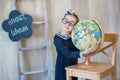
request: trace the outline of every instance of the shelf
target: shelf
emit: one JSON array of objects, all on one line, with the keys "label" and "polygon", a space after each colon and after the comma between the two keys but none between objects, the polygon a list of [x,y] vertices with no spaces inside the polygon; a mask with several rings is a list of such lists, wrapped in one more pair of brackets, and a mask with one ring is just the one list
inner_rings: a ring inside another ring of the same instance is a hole
[{"label": "shelf", "polygon": [[43,47],[33,47],[23,48],[19,48],[19,51],[24,51],[31,50],[42,49],[47,47],[45,46],[41,46]]},{"label": "shelf", "polygon": [[21,75],[24,75],[35,74],[45,73],[49,71],[47,70],[42,70],[38,71],[33,71],[25,72],[21,72]]}]

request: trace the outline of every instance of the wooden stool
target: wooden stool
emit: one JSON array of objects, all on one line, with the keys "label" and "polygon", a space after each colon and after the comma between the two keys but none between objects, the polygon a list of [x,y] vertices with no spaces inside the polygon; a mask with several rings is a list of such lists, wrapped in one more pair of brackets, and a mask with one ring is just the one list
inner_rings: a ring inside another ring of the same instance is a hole
[{"label": "wooden stool", "polygon": [[[112,80],[116,80],[116,60],[117,46],[118,38],[118,34],[106,34],[108,33],[104,34],[105,38],[104,36],[104,42],[107,42],[111,44],[107,44],[104,48],[103,46],[98,52],[101,52],[109,58],[111,59],[111,63],[94,62],[88,62],[90,63],[86,65],[85,63],[80,63],[76,65],[66,67],[65,70],[66,68],[66,72],[67,80],[72,80],[72,76],[77,77],[88,79],[95,80],[102,80],[107,76],[111,74],[112,76]],[[105,50],[109,48],[112,47],[111,53],[113,54],[108,54]],[[90,66],[94,65],[93,66],[93,67]],[[89,57],[88,58],[89,60]]]}]

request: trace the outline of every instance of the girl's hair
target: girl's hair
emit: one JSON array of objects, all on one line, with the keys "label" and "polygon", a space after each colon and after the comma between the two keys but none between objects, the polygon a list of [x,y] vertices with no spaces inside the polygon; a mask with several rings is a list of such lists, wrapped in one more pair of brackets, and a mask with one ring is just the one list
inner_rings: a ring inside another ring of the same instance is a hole
[{"label": "girl's hair", "polygon": [[79,17],[75,14],[73,9],[69,9],[71,10],[66,11],[64,17],[68,16],[66,15],[71,15],[75,17],[77,21],[75,22],[78,23],[79,19]]}]

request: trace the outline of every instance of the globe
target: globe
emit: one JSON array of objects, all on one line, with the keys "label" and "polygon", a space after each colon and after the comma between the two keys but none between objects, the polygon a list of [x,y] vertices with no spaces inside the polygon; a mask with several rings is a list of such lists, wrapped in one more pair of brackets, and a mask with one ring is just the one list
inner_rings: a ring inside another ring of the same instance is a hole
[{"label": "globe", "polygon": [[76,48],[77,48],[82,51],[84,51],[86,48],[91,47],[98,42],[99,42],[101,46],[103,39],[103,33],[101,29],[101,27],[96,21],[90,20],[82,20],[78,22],[74,27],[71,34],[72,41]]}]

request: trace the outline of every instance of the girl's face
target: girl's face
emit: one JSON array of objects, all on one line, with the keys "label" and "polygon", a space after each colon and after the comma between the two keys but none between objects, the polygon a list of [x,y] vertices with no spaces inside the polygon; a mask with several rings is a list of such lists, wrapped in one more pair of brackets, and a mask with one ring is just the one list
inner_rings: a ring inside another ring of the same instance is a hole
[{"label": "girl's face", "polygon": [[77,21],[77,20],[74,16],[70,15],[66,15],[62,20],[62,29],[66,34],[66,32],[69,33],[71,32],[73,28]]}]

